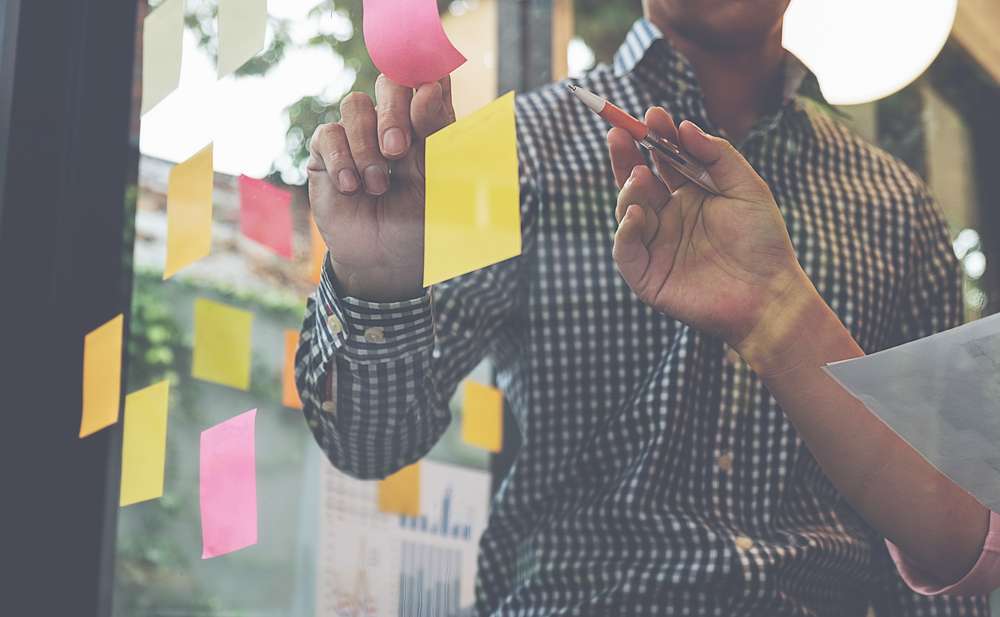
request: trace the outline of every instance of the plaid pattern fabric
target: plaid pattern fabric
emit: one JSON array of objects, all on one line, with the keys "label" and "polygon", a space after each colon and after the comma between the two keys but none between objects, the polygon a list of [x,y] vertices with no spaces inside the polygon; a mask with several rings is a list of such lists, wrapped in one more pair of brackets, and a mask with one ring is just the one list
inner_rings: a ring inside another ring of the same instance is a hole
[{"label": "plaid pattern fabric", "polygon": [[[871,602],[882,617],[988,615],[985,598],[922,598],[901,584],[880,540],[836,493],[760,381],[723,343],[654,312],[637,301],[617,273],[611,255],[616,194],[604,139],[608,127],[557,84],[517,99],[524,252],[518,257],[439,285],[423,298],[391,304],[374,304],[336,295],[329,269],[307,309],[297,361],[297,376],[309,425],[334,466],[361,478],[380,478],[426,454],[451,421],[447,401],[467,372],[489,353],[524,442],[514,466],[494,501],[490,524],[482,538],[476,611],[482,615],[767,615],[862,616]],[[773,189],[804,269],[865,350],[874,351],[959,324],[961,317],[960,276],[943,220],[920,180],[906,168],[797,97],[790,95],[780,111],[761,122],[739,148]],[[610,67],[598,67],[581,80],[584,86],[613,100],[635,115],[656,104],[713,131],[693,70],[648,21],[638,21]]]}]

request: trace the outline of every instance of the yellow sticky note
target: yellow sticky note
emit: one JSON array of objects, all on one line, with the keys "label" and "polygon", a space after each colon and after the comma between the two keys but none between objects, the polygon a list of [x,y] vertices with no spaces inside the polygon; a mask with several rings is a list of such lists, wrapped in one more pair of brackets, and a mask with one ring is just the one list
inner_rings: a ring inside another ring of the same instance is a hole
[{"label": "yellow sticky note", "polygon": [[165,380],[126,396],[125,402],[121,470],[120,505],[124,506],[161,497],[163,493],[168,407],[169,382]]},{"label": "yellow sticky note", "polygon": [[178,164],[171,170],[168,183],[167,210],[167,245],[166,262],[163,278],[168,279],[184,267],[208,255],[211,248],[212,200],[214,176],[213,167],[213,146],[209,145],[187,160]]},{"label": "yellow sticky note", "polygon": [[252,313],[210,300],[200,298],[195,300],[194,343],[192,374],[196,378],[244,390],[249,389],[251,361],[251,336],[253,317]]},{"label": "yellow sticky note", "polygon": [[116,422],[118,418],[120,401],[122,360],[123,316],[118,315],[85,336],[84,345],[82,413],[79,437],[86,437]]},{"label": "yellow sticky note", "polygon": [[150,110],[176,89],[180,80],[184,19],[184,0],[165,0],[144,19],[143,31],[142,114]]},{"label": "yellow sticky note", "polygon": [[419,461],[401,469],[394,474],[380,481],[378,485],[378,505],[381,512],[399,514],[409,516],[418,516],[420,512],[420,470]]},{"label": "yellow sticky note", "polygon": [[503,395],[499,389],[472,381],[467,381],[464,390],[462,422],[462,440],[466,443],[493,452],[498,452],[502,449],[503,403]]},{"label": "yellow sticky note", "polygon": [[267,20],[267,0],[219,0],[218,9],[218,77],[223,77],[236,70],[264,48]]},{"label": "yellow sticky note", "polygon": [[434,134],[426,141],[426,199],[424,245],[424,286],[428,286],[518,255],[521,249],[518,165],[513,91],[478,111]]},{"label": "yellow sticky note", "polygon": [[298,409],[302,409],[302,403],[299,396],[295,382],[295,355],[298,348],[300,335],[298,331],[294,330],[285,330],[285,358],[283,371],[282,390],[282,404],[287,407]]}]

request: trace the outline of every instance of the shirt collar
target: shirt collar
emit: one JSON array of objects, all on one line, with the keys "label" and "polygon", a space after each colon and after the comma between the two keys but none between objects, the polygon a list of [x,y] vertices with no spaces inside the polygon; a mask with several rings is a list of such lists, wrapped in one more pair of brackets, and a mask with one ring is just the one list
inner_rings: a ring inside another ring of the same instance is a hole
[{"label": "shirt collar", "polygon": [[[640,18],[633,24],[614,57],[613,68],[616,75],[623,76],[634,71],[639,64],[648,58],[650,62],[655,61],[658,72],[666,81],[680,86],[685,90],[691,88],[698,89],[698,84],[692,65],[681,53],[674,48],[655,25],[645,18]],[[796,57],[787,51],[786,58],[783,98],[786,103],[798,94],[804,82],[812,77],[811,71]]]}]

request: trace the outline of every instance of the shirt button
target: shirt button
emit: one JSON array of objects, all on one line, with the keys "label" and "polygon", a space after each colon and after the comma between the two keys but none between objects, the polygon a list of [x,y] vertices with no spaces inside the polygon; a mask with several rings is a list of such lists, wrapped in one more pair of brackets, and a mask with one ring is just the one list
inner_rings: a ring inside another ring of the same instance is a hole
[{"label": "shirt button", "polygon": [[330,314],[327,319],[327,323],[330,329],[333,334],[339,334],[343,331],[343,327],[342,323],[336,315]]},{"label": "shirt button", "polygon": [[367,342],[372,343],[383,343],[385,339],[384,336],[384,328],[380,327],[369,327],[364,332],[364,337]]},{"label": "shirt button", "polygon": [[334,400],[329,400],[322,403],[321,407],[323,411],[329,414],[334,413],[336,408]]},{"label": "shirt button", "polygon": [[734,541],[737,547],[742,551],[746,551],[750,550],[754,546],[754,542],[751,538],[744,536],[740,535],[735,538]]},{"label": "shirt button", "polygon": [[717,466],[725,472],[729,473],[732,469],[733,458],[731,453],[726,453],[718,457],[717,462]]}]

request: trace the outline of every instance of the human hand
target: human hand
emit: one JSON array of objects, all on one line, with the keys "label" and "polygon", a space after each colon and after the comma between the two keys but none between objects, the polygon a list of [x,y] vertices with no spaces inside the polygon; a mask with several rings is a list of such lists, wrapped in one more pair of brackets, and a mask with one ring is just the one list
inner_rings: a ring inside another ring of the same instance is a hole
[{"label": "human hand", "polygon": [[422,289],[425,139],[430,135],[455,121],[449,77],[413,90],[394,83],[381,74],[376,83],[377,106],[368,95],[356,91],[348,95],[340,103],[341,121],[317,127],[310,143],[310,159],[308,165],[310,203],[316,223],[330,251],[331,262],[339,284],[347,295],[371,301],[390,301],[417,297]]},{"label": "human hand", "polygon": [[658,135],[676,139],[683,148],[707,168],[722,195],[712,195],[680,177],[666,165],[658,165],[659,178],[645,164],[629,134],[621,129],[611,129],[608,139],[615,175],[621,189],[616,209],[619,227],[615,236],[613,256],[625,281],[644,303],[695,328],[716,335],[744,354],[782,341],[760,341],[759,336],[773,337],[777,331],[773,321],[789,319],[788,306],[817,295],[798,263],[782,217],[768,186],[729,142],[707,135],[690,122],[683,122],[677,130],[667,112],[656,107],[646,114],[646,122]]}]

